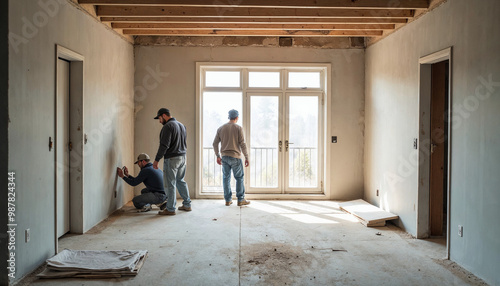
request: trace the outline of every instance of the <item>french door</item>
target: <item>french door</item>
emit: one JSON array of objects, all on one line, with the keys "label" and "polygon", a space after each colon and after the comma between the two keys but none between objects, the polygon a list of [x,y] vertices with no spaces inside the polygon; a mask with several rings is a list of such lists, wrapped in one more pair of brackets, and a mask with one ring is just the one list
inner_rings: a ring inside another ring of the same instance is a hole
[{"label": "french door", "polygon": [[323,181],[322,177],[323,161],[322,131],[323,113],[322,102],[323,92],[273,92],[265,93],[251,92],[246,95],[248,112],[247,142],[250,154],[250,168],[245,172],[246,188],[246,193],[275,193],[279,194],[294,193],[322,193]]},{"label": "french door", "polygon": [[[317,194],[328,196],[328,182],[325,178],[329,154],[325,138],[329,129],[329,116],[331,108],[329,88],[330,68],[328,64],[232,63],[213,63],[197,63],[197,129],[197,155],[196,178],[198,195],[203,198],[219,198],[223,192],[221,167],[217,162],[212,145],[217,129],[228,121],[227,111],[234,109],[239,111],[238,125],[242,126],[250,159],[250,167],[244,168],[245,192],[249,194],[257,194],[253,197],[284,197],[290,194],[298,198],[302,195]],[[231,186],[235,188],[235,182],[231,179]]]}]

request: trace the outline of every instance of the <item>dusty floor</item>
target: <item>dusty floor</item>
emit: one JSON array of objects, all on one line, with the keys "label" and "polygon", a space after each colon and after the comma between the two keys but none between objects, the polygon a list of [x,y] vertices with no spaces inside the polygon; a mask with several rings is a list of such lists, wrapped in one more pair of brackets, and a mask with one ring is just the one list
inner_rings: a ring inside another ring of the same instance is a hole
[{"label": "dusty floor", "polygon": [[452,262],[443,259],[446,251],[444,239],[416,240],[392,225],[375,228],[366,228],[350,215],[339,210],[336,201],[253,201],[249,206],[237,207],[235,203],[229,207],[224,206],[223,200],[194,200],[191,212],[178,211],[176,216],[159,216],[156,209],[146,213],[138,213],[129,204],[84,235],[67,235],[59,240],[59,248],[96,250],[147,249],[149,254],[143,267],[137,276],[132,278],[90,280],[78,279],[44,280],[31,276],[19,283],[25,285],[244,285],[486,285],[482,281]]}]

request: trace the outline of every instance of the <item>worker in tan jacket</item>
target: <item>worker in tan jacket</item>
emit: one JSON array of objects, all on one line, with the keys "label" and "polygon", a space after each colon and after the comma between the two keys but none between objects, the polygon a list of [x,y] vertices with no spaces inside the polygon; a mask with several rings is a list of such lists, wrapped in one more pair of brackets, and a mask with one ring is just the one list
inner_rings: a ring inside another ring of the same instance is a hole
[{"label": "worker in tan jacket", "polygon": [[[236,124],[239,118],[239,112],[233,109],[228,112],[229,116],[229,122],[219,127],[213,142],[213,147],[215,154],[217,157],[217,164],[222,165],[223,175],[223,186],[225,202],[226,207],[232,205],[232,193],[230,183],[232,169],[236,182],[236,196],[238,200],[237,206],[249,205],[251,201],[245,200],[244,175],[241,153],[243,153],[245,160],[245,167],[249,166],[248,154],[243,133],[243,128]],[[221,146],[219,154],[219,142]]]}]

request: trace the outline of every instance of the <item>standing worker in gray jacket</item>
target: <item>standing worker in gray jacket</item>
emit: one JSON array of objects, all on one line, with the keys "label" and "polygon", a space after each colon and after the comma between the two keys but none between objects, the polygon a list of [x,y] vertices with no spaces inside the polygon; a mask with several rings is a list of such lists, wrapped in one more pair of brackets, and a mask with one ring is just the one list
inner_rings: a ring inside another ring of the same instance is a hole
[{"label": "standing worker in gray jacket", "polygon": [[[245,200],[244,195],[245,190],[244,185],[244,175],[243,166],[241,158],[241,151],[245,158],[245,167],[249,166],[248,154],[243,133],[243,128],[236,124],[239,118],[239,114],[237,110],[232,109],[228,113],[229,122],[223,125],[218,129],[213,142],[213,148],[217,157],[217,164],[222,165],[223,175],[223,186],[225,202],[226,207],[232,205],[232,195],[230,183],[232,169],[236,182],[236,196],[238,200],[238,206],[248,205],[251,201]],[[222,158],[219,153],[219,143],[221,143],[220,153],[222,154]]]},{"label": "standing worker in gray jacket", "polygon": [[170,111],[165,108],[161,108],[154,119],[158,119],[163,126],[160,135],[160,143],[153,166],[157,170],[159,160],[164,159],[164,168],[163,166],[165,188],[167,193],[167,200],[166,209],[159,211],[159,215],[175,215],[176,205],[176,187],[183,200],[183,205],[177,209],[191,212],[191,202],[189,194],[188,186],[184,179],[186,170],[186,154],[187,148],[186,139],[187,135],[185,126],[170,115]]}]

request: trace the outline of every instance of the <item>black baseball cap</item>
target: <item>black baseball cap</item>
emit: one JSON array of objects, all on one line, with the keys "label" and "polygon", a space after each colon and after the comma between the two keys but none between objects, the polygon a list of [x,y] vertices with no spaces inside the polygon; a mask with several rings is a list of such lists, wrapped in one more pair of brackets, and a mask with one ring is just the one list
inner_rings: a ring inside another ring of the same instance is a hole
[{"label": "black baseball cap", "polygon": [[158,119],[161,115],[166,114],[169,116],[170,116],[170,112],[169,109],[165,108],[160,108],[157,113],[157,116],[153,118],[155,119]]}]

